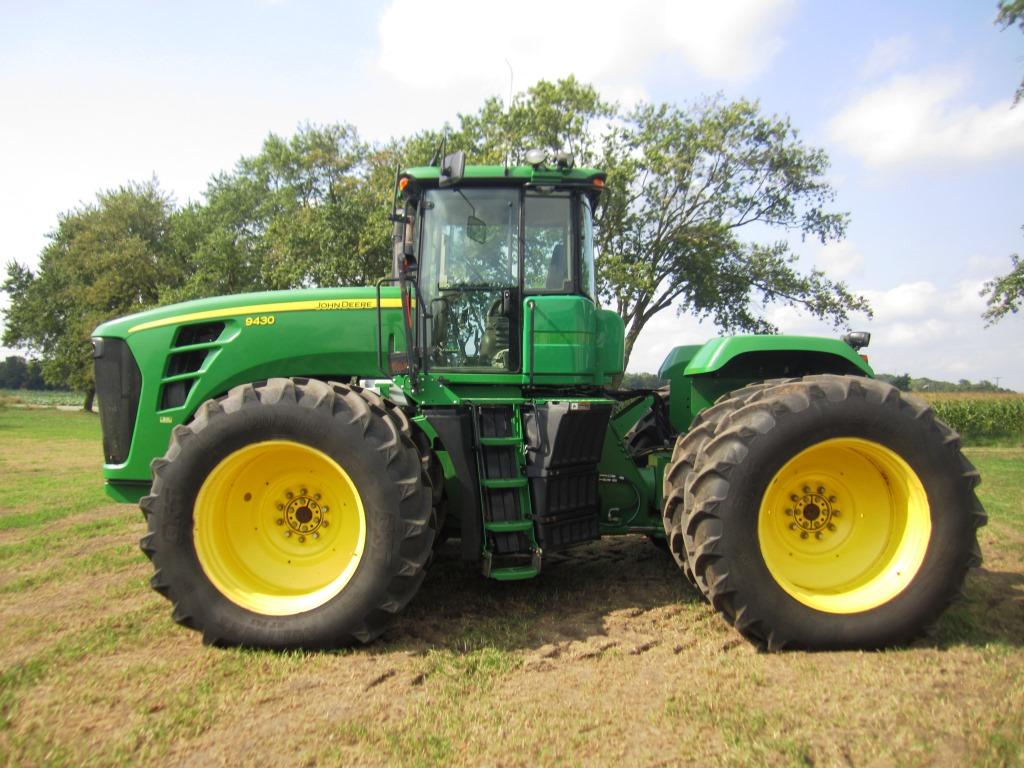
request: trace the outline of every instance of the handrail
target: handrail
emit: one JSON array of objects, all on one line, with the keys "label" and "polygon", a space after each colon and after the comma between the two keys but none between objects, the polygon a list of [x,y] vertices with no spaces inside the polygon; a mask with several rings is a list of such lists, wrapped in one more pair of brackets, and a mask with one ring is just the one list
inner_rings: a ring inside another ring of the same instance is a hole
[{"label": "handrail", "polygon": [[381,288],[383,283],[389,283],[398,282],[399,277],[382,277],[375,283],[376,291],[377,340],[377,356],[378,368],[384,376],[390,376],[390,368],[384,366],[383,357],[382,318],[381,299]]},{"label": "handrail", "polygon": [[530,360],[529,377],[529,386],[532,388],[534,384],[535,357],[534,331],[535,323],[535,301],[531,299],[526,303],[529,309],[529,356]]}]

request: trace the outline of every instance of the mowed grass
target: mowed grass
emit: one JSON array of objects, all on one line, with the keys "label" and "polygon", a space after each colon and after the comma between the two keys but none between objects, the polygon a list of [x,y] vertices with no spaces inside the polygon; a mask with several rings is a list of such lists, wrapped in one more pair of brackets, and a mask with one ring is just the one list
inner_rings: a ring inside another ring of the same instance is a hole
[{"label": "mowed grass", "polygon": [[639,536],[605,540],[553,559],[539,579],[521,584],[489,583],[447,549],[433,566],[420,593],[382,640],[368,647],[328,653],[276,653],[205,648],[198,635],[171,622],[169,603],[148,588],[149,564],[135,546],[144,526],[136,509],[111,503],[101,494],[99,419],[76,412],[0,410],[0,765],[194,764],[199,765],[1021,765],[1024,728],[1024,448],[969,448],[984,480],[980,492],[991,522],[980,534],[986,565],[969,576],[965,599],[945,614],[934,636],[905,649],[873,653],[757,653],[698,599],[668,558]]}]

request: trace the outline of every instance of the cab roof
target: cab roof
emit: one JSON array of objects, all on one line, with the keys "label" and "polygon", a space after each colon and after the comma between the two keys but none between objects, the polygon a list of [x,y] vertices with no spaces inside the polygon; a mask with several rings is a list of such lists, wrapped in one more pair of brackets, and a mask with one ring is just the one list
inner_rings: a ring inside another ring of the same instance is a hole
[{"label": "cab roof", "polygon": [[[602,171],[592,168],[574,168],[560,169],[556,167],[523,165],[517,166],[489,165],[466,165],[463,173],[462,182],[469,185],[476,184],[544,185],[561,184],[601,187],[607,175]],[[400,175],[430,187],[438,183],[441,169],[437,166],[419,166],[404,169]]]}]

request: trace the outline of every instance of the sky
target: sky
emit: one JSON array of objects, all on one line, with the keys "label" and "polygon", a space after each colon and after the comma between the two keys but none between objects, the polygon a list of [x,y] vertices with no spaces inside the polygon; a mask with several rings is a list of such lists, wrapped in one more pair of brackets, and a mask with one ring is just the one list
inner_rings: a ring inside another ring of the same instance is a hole
[{"label": "sky", "polygon": [[[684,105],[711,94],[757,99],[765,113],[788,115],[804,141],[829,153],[836,209],[851,214],[846,239],[838,243],[793,242],[803,268],[819,267],[870,299],[875,317],[853,316],[851,326],[873,334],[868,352],[876,371],[952,380],[988,379],[1024,392],[1024,312],[985,328],[983,282],[1010,269],[1010,253],[1024,253],[1024,103],[1011,110],[1012,96],[1024,73],[1024,34],[994,26],[995,0],[913,2],[816,0],[731,0],[727,3],[660,0],[488,3],[465,0],[355,2],[295,0],[76,2],[0,0],[0,261],[34,265],[60,214],[94,200],[97,192],[155,176],[180,205],[201,198],[210,177],[258,150],[269,132],[290,136],[301,124],[352,123],[364,138],[381,140],[439,126],[496,95],[572,74],[626,106],[641,100]],[[630,371],[656,370],[671,348],[716,336],[714,326],[666,310],[645,328],[630,359]],[[772,308],[767,314],[784,332],[834,335],[836,331],[791,308]]]}]

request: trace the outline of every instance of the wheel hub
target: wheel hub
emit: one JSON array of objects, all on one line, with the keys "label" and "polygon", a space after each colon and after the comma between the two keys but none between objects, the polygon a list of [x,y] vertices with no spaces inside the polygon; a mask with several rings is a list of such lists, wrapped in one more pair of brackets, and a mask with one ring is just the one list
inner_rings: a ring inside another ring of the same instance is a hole
[{"label": "wheel hub", "polygon": [[319,530],[325,521],[325,507],[318,502],[322,495],[318,493],[312,495],[302,494],[295,496],[284,505],[284,519],[289,530],[294,534],[303,536],[311,535]]},{"label": "wheel hub", "polygon": [[819,540],[836,530],[835,518],[839,517],[841,511],[836,507],[837,499],[824,485],[819,485],[816,489],[806,486],[790,494],[791,506],[786,508],[785,514],[794,520],[788,527],[792,532],[802,538],[808,538],[812,535]]}]

